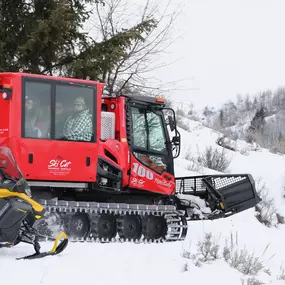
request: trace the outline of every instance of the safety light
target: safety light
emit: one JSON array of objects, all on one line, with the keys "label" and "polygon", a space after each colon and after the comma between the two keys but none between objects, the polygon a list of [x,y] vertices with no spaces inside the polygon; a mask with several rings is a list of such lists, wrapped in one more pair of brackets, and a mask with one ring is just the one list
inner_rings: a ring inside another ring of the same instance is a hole
[{"label": "safety light", "polygon": [[3,89],[12,89],[12,85],[10,84],[5,84],[5,83],[2,85]]},{"label": "safety light", "polygon": [[164,103],[165,101],[165,99],[163,98],[156,98],[156,102],[159,103]]},{"label": "safety light", "polygon": [[7,92],[3,92],[2,94],[2,98],[5,100],[7,100],[8,96]]},{"label": "safety light", "polygon": [[0,86],[0,92],[2,99],[7,100],[9,100],[11,98],[12,94],[12,85],[10,84],[2,84],[4,85]]}]

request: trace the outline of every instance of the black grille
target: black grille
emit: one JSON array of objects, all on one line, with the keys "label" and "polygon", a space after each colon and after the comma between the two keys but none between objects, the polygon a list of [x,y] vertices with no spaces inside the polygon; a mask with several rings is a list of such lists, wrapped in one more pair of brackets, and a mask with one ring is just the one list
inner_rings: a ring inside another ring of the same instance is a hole
[{"label": "black grille", "polygon": [[216,190],[218,190],[224,188],[228,186],[232,186],[239,183],[244,180],[251,180],[247,174],[243,174],[245,175],[210,175],[212,176],[206,175],[186,177],[178,177],[175,179],[176,185],[176,192],[182,194],[189,194],[203,192],[207,190],[204,180],[211,184],[212,187]]}]

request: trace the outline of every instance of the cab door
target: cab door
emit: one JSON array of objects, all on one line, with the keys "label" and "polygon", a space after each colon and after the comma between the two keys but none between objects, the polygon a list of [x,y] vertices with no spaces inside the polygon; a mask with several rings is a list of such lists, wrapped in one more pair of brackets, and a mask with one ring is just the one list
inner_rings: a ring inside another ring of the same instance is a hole
[{"label": "cab door", "polygon": [[130,186],[131,188],[155,192],[168,195],[173,192],[175,185],[173,170],[173,158],[172,158],[165,126],[163,120],[163,113],[158,109],[136,103],[128,106],[130,114],[131,126],[130,138],[132,155],[131,156]]},{"label": "cab door", "polygon": [[97,109],[97,91],[96,84],[91,84],[84,81],[72,80],[60,80],[49,78],[43,78],[25,77],[22,82],[22,124],[21,155],[21,165],[28,180],[49,180],[69,182],[92,182],[96,181],[96,169],[98,153],[96,119]]}]

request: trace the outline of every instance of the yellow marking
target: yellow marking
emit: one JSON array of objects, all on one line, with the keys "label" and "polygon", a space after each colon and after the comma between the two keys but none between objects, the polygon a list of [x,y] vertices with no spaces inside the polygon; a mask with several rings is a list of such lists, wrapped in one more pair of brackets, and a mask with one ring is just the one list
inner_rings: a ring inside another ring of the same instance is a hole
[{"label": "yellow marking", "polygon": [[223,204],[224,203],[220,202],[220,205],[222,209],[225,209]]},{"label": "yellow marking", "polygon": [[65,238],[63,239],[67,239],[67,235],[63,232],[61,232],[57,237],[54,243],[54,245],[51,251],[52,252],[54,253],[56,251],[57,245],[59,241],[60,238],[63,237]]},{"label": "yellow marking", "polygon": [[21,212],[25,213],[28,212],[22,209],[18,209],[20,208],[16,209]]},{"label": "yellow marking", "polygon": [[125,138],[121,138],[121,142],[127,142],[127,139]]},{"label": "yellow marking", "polygon": [[36,215],[35,218],[38,219],[42,218],[42,216],[38,215]]},{"label": "yellow marking", "polygon": [[15,197],[16,197],[20,198],[28,203],[32,206],[35,211],[40,213],[41,212],[44,210],[44,207],[35,201],[33,200],[28,196],[24,193],[12,192],[8,189],[4,188],[0,188],[0,198]]}]

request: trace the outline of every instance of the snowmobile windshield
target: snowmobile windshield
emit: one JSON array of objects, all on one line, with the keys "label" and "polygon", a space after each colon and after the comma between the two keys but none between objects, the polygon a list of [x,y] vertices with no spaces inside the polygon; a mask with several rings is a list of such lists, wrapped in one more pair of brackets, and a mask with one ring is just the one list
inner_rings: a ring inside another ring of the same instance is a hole
[{"label": "snowmobile windshield", "polygon": [[0,185],[1,187],[9,189],[10,191],[14,191],[24,193],[30,196],[30,188],[17,165],[17,164],[12,153],[9,148],[5,147],[0,147]]}]

